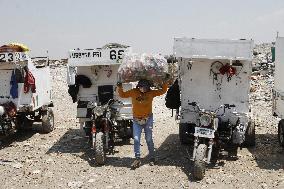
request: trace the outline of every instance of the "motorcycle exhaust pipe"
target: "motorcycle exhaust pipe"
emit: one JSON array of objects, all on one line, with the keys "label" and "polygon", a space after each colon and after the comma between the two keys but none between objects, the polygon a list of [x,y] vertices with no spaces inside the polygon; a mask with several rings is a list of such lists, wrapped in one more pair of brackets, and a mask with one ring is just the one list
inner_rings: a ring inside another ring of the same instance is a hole
[{"label": "motorcycle exhaust pipe", "polygon": [[106,137],[105,138],[106,142],[105,140],[105,146],[107,150],[109,147],[108,143],[109,141],[109,132],[106,132],[105,135]]},{"label": "motorcycle exhaust pipe", "polygon": [[211,159],[211,156],[213,148],[213,139],[210,139],[209,144],[209,148],[208,146],[209,152],[208,150],[207,164],[209,164]]},{"label": "motorcycle exhaust pipe", "polygon": [[3,116],[5,113],[5,108],[2,106],[0,106],[0,116]]},{"label": "motorcycle exhaust pipe", "polygon": [[194,148],[193,152],[192,161],[194,161],[196,156],[196,150],[198,146],[199,141],[198,137],[195,137],[194,144]]}]

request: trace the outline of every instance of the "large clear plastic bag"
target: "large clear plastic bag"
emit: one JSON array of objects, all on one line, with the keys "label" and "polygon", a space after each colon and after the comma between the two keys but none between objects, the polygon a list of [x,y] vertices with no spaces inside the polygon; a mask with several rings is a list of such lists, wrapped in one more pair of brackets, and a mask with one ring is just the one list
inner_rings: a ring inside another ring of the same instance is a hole
[{"label": "large clear plastic bag", "polygon": [[133,82],[138,81],[142,79],[146,79],[150,81],[155,85],[160,85],[168,76],[168,66],[167,61],[164,57],[160,55],[156,55],[142,54],[143,55],[135,54],[126,54],[123,59],[121,64],[118,70],[118,80],[121,82]]}]

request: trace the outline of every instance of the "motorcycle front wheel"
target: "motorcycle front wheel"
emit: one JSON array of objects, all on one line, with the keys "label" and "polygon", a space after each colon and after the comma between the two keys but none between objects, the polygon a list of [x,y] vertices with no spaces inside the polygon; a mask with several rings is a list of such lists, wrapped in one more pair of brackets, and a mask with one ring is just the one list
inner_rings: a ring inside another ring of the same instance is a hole
[{"label": "motorcycle front wheel", "polygon": [[204,144],[199,144],[198,148],[197,146],[195,161],[194,159],[193,176],[193,177],[198,180],[202,180],[204,178],[205,174],[206,164],[205,159],[207,150],[207,146]]},{"label": "motorcycle front wheel", "polygon": [[106,155],[104,142],[105,140],[105,135],[101,132],[97,133],[96,132],[96,136],[94,143],[95,141],[94,147],[95,145],[95,162],[99,165],[104,165],[106,160]]}]

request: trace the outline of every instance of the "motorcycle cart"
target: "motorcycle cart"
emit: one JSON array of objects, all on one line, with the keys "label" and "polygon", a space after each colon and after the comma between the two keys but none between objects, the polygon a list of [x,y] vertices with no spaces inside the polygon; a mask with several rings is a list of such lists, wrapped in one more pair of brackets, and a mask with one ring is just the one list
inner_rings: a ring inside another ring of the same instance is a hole
[{"label": "motorcycle cart", "polygon": [[193,155],[194,167],[193,176],[197,179],[203,179],[206,165],[215,162],[221,151],[227,151],[229,156],[237,158],[237,153],[238,147],[255,145],[255,130],[250,111],[249,100],[250,78],[252,70],[252,58],[253,40],[226,40],[183,38],[174,38],[174,52],[177,59],[179,67],[178,76],[180,91],[181,104],[179,117],[179,135],[181,143],[193,146]]},{"label": "motorcycle cart", "polygon": [[[77,102],[77,116],[82,127],[85,131],[87,136],[89,137],[95,151],[95,160],[97,164],[105,164],[105,153],[113,153],[114,141],[117,139],[129,140],[132,136],[132,106],[131,99],[121,99],[116,92],[117,76],[117,72],[122,59],[123,55],[131,49],[127,46],[109,44],[102,48],[97,49],[73,50],[69,51],[68,67],[67,71],[68,75],[69,94],[72,96],[73,102]],[[124,84],[125,91],[132,88],[132,84]]]},{"label": "motorcycle cart", "polygon": [[273,115],[280,118],[281,119],[278,124],[278,139],[281,146],[284,147],[284,78],[283,74],[284,68],[284,37],[277,37],[276,39],[275,54],[275,70],[273,96]]},{"label": "motorcycle cart", "polygon": [[51,91],[50,70],[49,71],[48,59],[45,59],[45,63],[36,66],[29,56],[27,52],[6,52],[2,50],[0,53],[0,138],[4,138],[9,135],[17,131],[31,129],[34,122],[42,122],[42,133],[50,133],[54,128],[54,116],[51,107],[53,107]]}]

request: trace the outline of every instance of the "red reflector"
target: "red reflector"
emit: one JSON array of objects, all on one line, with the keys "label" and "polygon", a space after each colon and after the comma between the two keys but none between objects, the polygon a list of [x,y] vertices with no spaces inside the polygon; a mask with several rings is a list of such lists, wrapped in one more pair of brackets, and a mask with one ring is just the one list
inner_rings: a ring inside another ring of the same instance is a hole
[{"label": "red reflector", "polygon": [[96,127],[92,127],[92,133],[96,133]]}]

